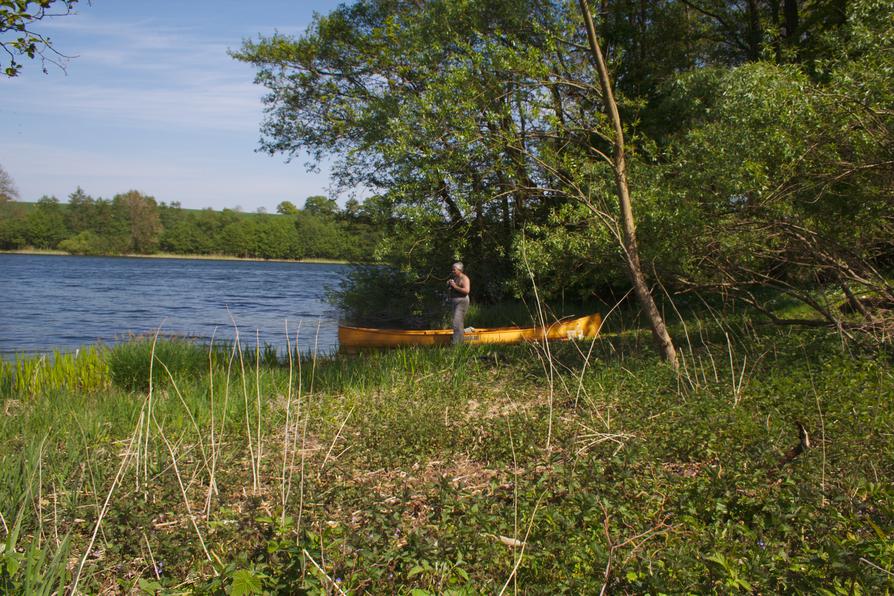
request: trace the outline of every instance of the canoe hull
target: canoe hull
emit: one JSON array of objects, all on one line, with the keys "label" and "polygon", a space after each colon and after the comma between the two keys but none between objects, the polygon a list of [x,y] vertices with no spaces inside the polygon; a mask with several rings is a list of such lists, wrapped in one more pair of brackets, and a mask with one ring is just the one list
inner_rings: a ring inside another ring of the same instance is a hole
[{"label": "canoe hull", "polygon": [[[589,316],[557,322],[544,327],[528,327],[478,328],[465,334],[465,343],[474,344],[508,344],[528,341],[582,339],[593,338],[598,334],[602,323],[601,316],[597,313]],[[452,329],[424,330],[397,330],[339,326],[339,341],[341,350],[350,351],[368,348],[379,348],[409,346],[449,345],[452,338]]]}]

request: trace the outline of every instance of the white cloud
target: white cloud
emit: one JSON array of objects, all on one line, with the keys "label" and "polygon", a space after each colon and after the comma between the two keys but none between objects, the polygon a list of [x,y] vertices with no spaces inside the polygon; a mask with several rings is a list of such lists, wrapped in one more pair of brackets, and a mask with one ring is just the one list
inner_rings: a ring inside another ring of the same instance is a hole
[{"label": "white cloud", "polygon": [[19,81],[15,94],[2,99],[6,110],[37,116],[63,113],[70,118],[101,118],[105,124],[140,125],[151,127],[198,128],[233,131],[257,131],[261,120],[261,90],[252,83],[253,75],[250,69],[229,57],[225,43],[200,37],[190,28],[161,28],[146,22],[102,23],[82,18],[56,21],[58,30],[79,36],[69,43],[79,57],[68,66],[73,76],[33,78]]},{"label": "white cloud", "polygon": [[250,83],[210,82],[205,84],[174,88],[162,87],[146,89],[120,86],[76,85],[67,87],[61,97],[42,94],[13,98],[6,103],[6,109],[33,115],[60,115],[72,119],[86,118],[100,120],[106,125],[161,127],[179,129],[202,128],[223,131],[249,132],[258,130],[262,111],[258,92]]},{"label": "white cloud", "polygon": [[[328,166],[319,174],[306,174],[300,156],[293,164],[283,165],[283,159],[254,154],[262,118],[264,90],[253,84],[253,67],[233,60],[226,51],[239,48],[243,39],[274,32],[272,26],[250,26],[234,19],[238,12],[260,14],[240,2],[238,9],[222,4],[168,2],[135,4],[98,0],[75,16],[46,21],[45,28],[62,52],[77,57],[68,63],[67,74],[52,70],[48,76],[34,68],[0,85],[0,161],[18,183],[24,200],[33,200],[45,194],[64,199],[80,184],[90,195],[106,197],[134,188],[164,201],[180,201],[187,208],[243,206],[248,211],[263,206],[272,211],[278,202],[289,199],[299,205],[307,195],[328,193]],[[324,5],[325,0],[307,0],[282,10],[268,9],[271,19],[292,10],[308,23],[311,4]],[[279,31],[302,33],[306,26],[292,20]],[[216,19],[215,9],[227,18]],[[127,17],[142,10],[143,16]]]}]

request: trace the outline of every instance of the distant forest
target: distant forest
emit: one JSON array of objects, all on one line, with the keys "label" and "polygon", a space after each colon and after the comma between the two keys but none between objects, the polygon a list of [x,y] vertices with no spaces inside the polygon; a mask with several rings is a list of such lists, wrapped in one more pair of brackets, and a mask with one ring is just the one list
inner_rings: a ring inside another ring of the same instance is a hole
[{"label": "distant forest", "polygon": [[220,211],[183,209],[178,201],[167,204],[134,190],[116,195],[111,199],[93,198],[78,187],[64,204],[55,197],[43,197],[35,203],[0,201],[0,249],[54,249],[80,255],[108,255],[170,253],[189,255],[222,255],[246,258],[275,259],[304,259],[315,258],[367,262],[371,260],[378,237],[376,220],[386,217],[374,211],[375,199],[364,204],[350,199],[342,210],[333,199],[321,196],[309,196],[302,210],[287,200],[280,203],[276,214],[246,213],[231,209]]}]

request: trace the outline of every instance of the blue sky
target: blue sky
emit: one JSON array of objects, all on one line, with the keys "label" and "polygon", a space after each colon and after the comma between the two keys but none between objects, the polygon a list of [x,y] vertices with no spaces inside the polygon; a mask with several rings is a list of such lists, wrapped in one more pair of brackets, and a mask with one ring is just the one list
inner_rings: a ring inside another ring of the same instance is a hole
[{"label": "blue sky", "polygon": [[229,0],[92,0],[92,5],[82,0],[75,15],[40,22],[34,29],[50,36],[58,50],[72,57],[64,72],[50,64],[45,75],[38,61],[25,61],[22,73],[15,78],[0,77],[0,164],[15,181],[23,201],[35,201],[46,194],[64,201],[79,186],[91,196],[106,198],[134,189],[168,203],[179,201],[184,208],[236,208],[251,212],[263,208],[272,213],[283,199],[302,207],[307,196],[321,194],[334,197],[325,162],[317,172],[307,173],[304,158],[285,163],[285,158],[257,152],[264,89],[253,84],[254,69],[229,57],[226,50],[240,48],[242,40],[278,32],[299,35],[310,25],[314,12],[326,14],[341,3],[334,0],[267,0],[252,2]]}]

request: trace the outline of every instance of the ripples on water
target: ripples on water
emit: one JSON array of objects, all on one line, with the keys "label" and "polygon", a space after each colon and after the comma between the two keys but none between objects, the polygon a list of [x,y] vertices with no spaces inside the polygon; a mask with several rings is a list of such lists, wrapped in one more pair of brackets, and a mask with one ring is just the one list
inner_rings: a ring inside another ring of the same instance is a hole
[{"label": "ripples on water", "polygon": [[111,344],[133,334],[150,334],[160,327],[164,334],[183,335],[206,339],[233,340],[235,319],[242,343],[254,346],[257,332],[261,341],[284,351],[286,322],[292,344],[300,323],[299,346],[302,351],[311,351],[316,343],[320,352],[327,353],[337,350],[337,311],[325,301],[327,290],[339,286],[348,270],[347,266],[298,263],[57,256],[0,254],[0,355],[7,357],[19,353],[41,353],[59,349],[68,352],[87,344],[102,343]]}]

